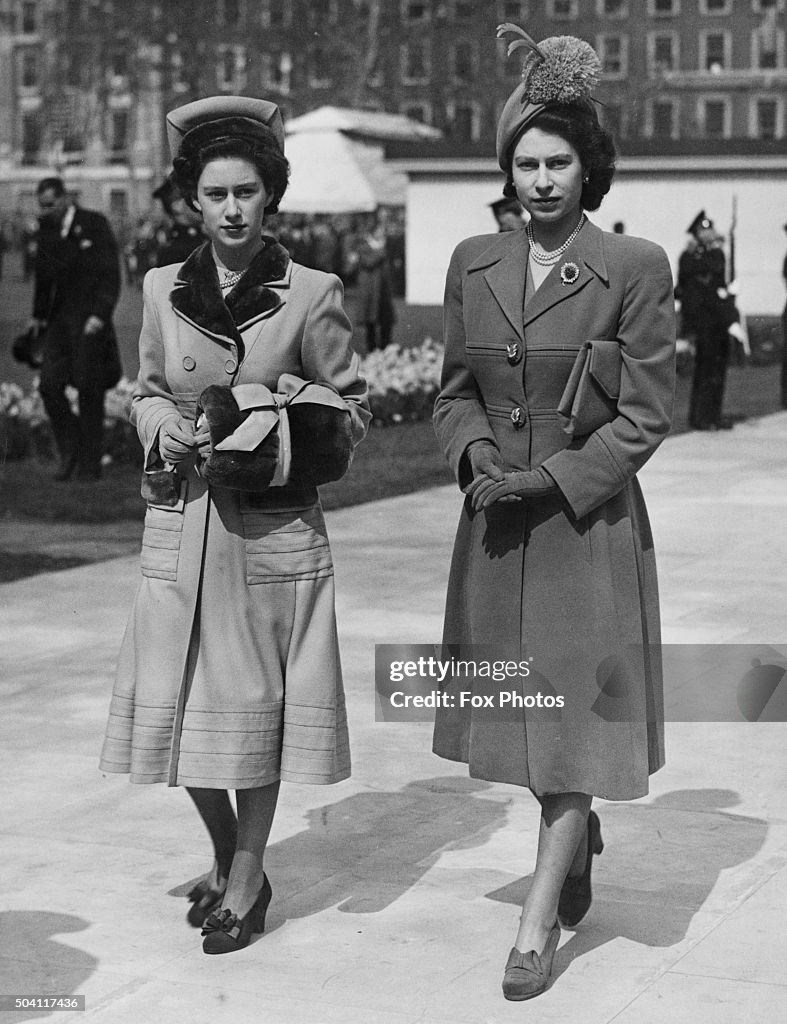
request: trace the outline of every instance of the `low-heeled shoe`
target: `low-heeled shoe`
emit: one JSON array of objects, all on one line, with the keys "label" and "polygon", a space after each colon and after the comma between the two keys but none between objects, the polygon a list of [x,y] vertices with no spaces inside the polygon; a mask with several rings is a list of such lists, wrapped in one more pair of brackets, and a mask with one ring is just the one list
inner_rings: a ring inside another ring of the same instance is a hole
[{"label": "low-heeled shoe", "polygon": [[515,1001],[527,1000],[543,993],[548,987],[551,976],[554,957],[561,934],[560,924],[556,921],[549,933],[543,952],[539,955],[534,949],[523,954],[515,946],[511,949],[506,965],[502,985],[504,997],[508,1000]]},{"label": "low-heeled shoe", "polygon": [[587,825],[587,851],[584,872],[578,877],[567,876],[560,893],[558,908],[558,918],[563,927],[572,928],[582,920],[588,911],[592,902],[591,875],[593,854],[598,855],[603,851],[604,845],[601,835],[600,822],[595,812],[590,810]]}]

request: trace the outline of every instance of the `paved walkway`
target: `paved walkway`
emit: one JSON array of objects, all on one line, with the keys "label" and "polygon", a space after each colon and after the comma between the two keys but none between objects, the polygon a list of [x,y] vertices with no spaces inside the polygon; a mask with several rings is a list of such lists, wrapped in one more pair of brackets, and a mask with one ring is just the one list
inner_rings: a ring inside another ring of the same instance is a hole
[{"label": "paved walkway", "polygon": [[[527,791],[469,780],[463,768],[430,755],[430,725],[374,722],[373,643],[438,641],[448,561],[461,496],[448,487],[330,513],[355,769],[353,779],[335,787],[284,786],[267,863],[274,890],[267,934],[236,955],[207,958],[184,918],[187,903],[171,894],[209,865],[208,841],[185,793],[100,775],[96,768],[116,653],[137,579],[136,558],[127,556],[0,586],[1,755],[6,783],[1,828],[4,906],[0,918],[0,993],[86,994],[88,1019],[110,1024],[264,1021],[268,1024],[492,1024],[522,1020],[630,1024],[734,1024],[781,1019],[787,1002],[787,727],[780,723],[669,723],[667,766],[653,778],[650,796],[630,804],[597,802],[607,845],[596,867],[594,908],[576,932],[564,931],[550,992],[526,1006],[504,1002],[499,983],[536,852],[537,806]],[[653,523],[661,576],[664,638],[668,643],[777,644],[787,642],[787,413],[722,432],[671,437],[641,475]],[[3,1015],[3,1021],[46,1018],[36,1012]]]}]

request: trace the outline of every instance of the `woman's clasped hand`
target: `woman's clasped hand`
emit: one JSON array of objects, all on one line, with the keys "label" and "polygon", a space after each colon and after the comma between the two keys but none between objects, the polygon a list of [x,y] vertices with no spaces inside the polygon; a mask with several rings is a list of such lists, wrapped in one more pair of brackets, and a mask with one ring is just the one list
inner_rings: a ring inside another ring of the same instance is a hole
[{"label": "woman's clasped hand", "polygon": [[177,415],[165,421],[159,432],[159,453],[165,463],[176,464],[184,459],[196,450],[205,458],[210,452],[210,435],[207,423],[198,424]]},{"label": "woman's clasped hand", "polygon": [[524,471],[505,471],[501,480],[483,474],[475,477],[466,490],[475,513],[481,511],[498,502],[507,502],[541,498],[557,493],[558,489],[553,479],[545,469],[539,468],[534,470]]}]

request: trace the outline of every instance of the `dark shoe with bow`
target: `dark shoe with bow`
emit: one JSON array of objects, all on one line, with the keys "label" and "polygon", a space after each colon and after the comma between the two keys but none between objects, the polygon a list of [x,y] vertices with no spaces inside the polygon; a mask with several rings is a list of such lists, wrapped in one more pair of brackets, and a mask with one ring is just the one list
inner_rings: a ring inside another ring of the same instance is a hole
[{"label": "dark shoe with bow", "polygon": [[504,997],[512,1001],[523,1001],[542,994],[548,987],[551,976],[554,957],[561,934],[560,924],[556,921],[549,933],[545,947],[541,954],[533,950],[523,953],[515,947],[512,948],[507,961],[502,985]]},{"label": "dark shoe with bow", "polygon": [[232,911],[226,908],[210,915],[203,926],[202,935],[204,936],[203,951],[207,954],[220,954],[232,952],[247,947],[253,934],[264,932],[266,913],[273,893],[266,874],[263,886],[254,904],[245,917],[239,919]]},{"label": "dark shoe with bow", "polygon": [[599,855],[603,851],[604,845],[601,835],[599,818],[593,810],[589,812],[587,827],[587,851],[584,871],[578,876],[567,876],[560,893],[558,908],[558,918],[563,927],[572,928],[581,921],[589,909],[592,901],[591,881],[592,859],[594,854]]},{"label": "dark shoe with bow", "polygon": [[226,887],[226,880],[223,887],[215,890],[206,879],[202,879],[187,893],[187,899],[193,904],[187,913],[187,921],[192,927],[201,928],[211,914],[219,909]]}]

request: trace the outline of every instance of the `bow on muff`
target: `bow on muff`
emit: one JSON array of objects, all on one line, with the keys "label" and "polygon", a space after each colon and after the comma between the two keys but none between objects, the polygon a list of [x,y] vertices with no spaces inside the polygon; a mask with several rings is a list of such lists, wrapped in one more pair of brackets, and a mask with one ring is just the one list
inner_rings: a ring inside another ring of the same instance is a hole
[{"label": "bow on muff", "polygon": [[279,377],[276,393],[263,384],[251,383],[227,387],[212,384],[201,393],[199,404],[210,430],[212,450],[202,468],[203,475],[212,485],[247,491],[262,491],[291,482],[316,485],[340,478],[349,467],[353,449],[349,411],[344,401],[332,388],[287,373]]}]

